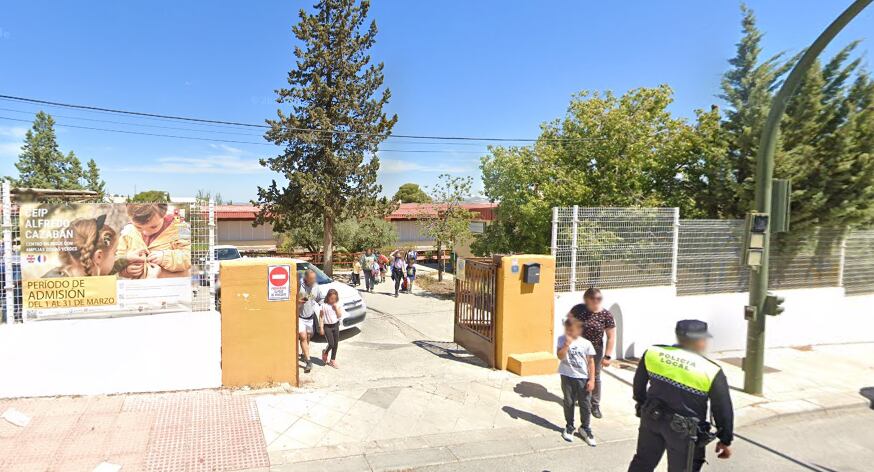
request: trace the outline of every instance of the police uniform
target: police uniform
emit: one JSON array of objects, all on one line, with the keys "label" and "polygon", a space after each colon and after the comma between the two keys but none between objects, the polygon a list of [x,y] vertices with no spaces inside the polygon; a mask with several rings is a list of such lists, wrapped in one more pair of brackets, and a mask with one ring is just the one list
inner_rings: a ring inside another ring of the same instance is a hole
[{"label": "police uniform", "polygon": [[[705,445],[713,439],[707,419],[708,402],[717,431],[715,436],[725,445],[730,445],[733,438],[733,412],[728,385],[725,375],[717,364],[703,356],[678,346],[655,345],[650,347],[642,357],[634,377],[633,394],[641,420],[636,453],[629,468],[629,472],[653,471],[663,455],[667,450],[669,472],[686,471],[691,460],[691,471],[699,471],[705,461]],[[696,320],[684,320],[677,323],[677,337],[710,337],[706,323]]]}]

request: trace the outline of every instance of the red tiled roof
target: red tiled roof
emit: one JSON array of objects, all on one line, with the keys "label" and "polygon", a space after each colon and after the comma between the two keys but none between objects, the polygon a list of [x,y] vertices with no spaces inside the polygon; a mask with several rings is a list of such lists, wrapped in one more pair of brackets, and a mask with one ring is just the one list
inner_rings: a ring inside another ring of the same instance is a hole
[{"label": "red tiled roof", "polygon": [[[427,215],[436,215],[445,205],[426,203],[402,203],[395,211],[388,215],[386,219],[391,220],[413,220],[424,214]],[[493,221],[495,218],[495,213],[496,203],[465,203],[462,207],[477,214],[476,218],[487,221]]]},{"label": "red tiled roof", "polygon": [[237,219],[254,220],[256,215],[259,211],[259,207],[249,204],[233,204],[229,205],[215,205],[215,217],[220,220]]},{"label": "red tiled roof", "polygon": [[[414,220],[423,214],[436,215],[442,206],[438,204],[401,203],[396,210],[386,217],[387,220]],[[236,219],[253,220],[260,209],[256,206],[248,204],[234,204],[230,205],[215,205],[215,215],[217,220],[232,220]],[[466,203],[461,206],[472,212],[476,213],[476,218],[480,220],[491,221],[495,220],[495,209],[499,206],[495,203]]]}]

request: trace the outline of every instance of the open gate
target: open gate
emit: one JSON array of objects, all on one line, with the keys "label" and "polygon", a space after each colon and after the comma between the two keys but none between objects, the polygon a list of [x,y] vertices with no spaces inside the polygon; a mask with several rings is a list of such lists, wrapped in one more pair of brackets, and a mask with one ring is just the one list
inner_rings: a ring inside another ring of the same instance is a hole
[{"label": "open gate", "polygon": [[465,259],[464,280],[456,280],[455,318],[454,329],[454,342],[458,344],[487,363],[489,367],[495,368],[495,328],[498,261],[490,259]]}]

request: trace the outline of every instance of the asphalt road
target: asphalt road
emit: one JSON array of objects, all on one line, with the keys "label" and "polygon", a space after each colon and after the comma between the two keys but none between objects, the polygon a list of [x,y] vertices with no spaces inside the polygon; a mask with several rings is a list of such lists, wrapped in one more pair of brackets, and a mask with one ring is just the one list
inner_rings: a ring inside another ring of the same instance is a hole
[{"label": "asphalt road", "polygon": [[[732,458],[728,460],[715,459],[710,445],[708,452],[709,465],[705,465],[704,471],[757,471],[778,472],[787,471],[839,472],[874,471],[874,410],[855,409],[846,411],[781,419],[737,431]],[[619,441],[592,448],[584,446],[562,450],[458,463],[420,469],[433,472],[476,471],[526,472],[537,471],[552,472],[575,471],[626,471],[635,447],[634,441]],[[666,470],[664,459],[657,470]]]}]

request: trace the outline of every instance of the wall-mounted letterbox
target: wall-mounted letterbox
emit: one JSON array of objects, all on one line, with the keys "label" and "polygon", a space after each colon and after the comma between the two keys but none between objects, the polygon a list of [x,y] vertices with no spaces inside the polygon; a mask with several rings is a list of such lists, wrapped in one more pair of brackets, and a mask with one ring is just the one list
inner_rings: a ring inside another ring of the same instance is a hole
[{"label": "wall-mounted letterbox", "polygon": [[541,267],[540,263],[530,263],[528,264],[524,264],[523,267],[522,281],[526,284],[535,284],[539,283],[540,279],[540,273]]}]

